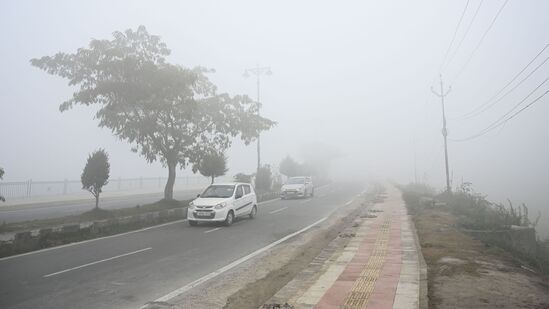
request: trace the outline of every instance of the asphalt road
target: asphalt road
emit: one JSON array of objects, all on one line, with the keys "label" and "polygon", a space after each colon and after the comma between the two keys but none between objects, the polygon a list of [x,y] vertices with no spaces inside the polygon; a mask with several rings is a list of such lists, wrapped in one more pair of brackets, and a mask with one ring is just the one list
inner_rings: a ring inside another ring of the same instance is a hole
[{"label": "asphalt road", "polygon": [[[27,204],[5,207],[0,208],[0,223],[4,222],[8,223],[25,221],[39,219],[44,219],[61,217],[71,215],[77,215],[92,209],[95,207],[95,201],[91,195],[89,199],[70,201],[63,201],[47,202]],[[163,198],[163,193],[151,193],[149,194],[140,194],[124,196],[110,197],[100,198],[100,207],[104,209],[115,209],[133,207],[139,204],[140,205],[152,203],[158,201]],[[174,198],[180,200],[190,199],[195,197],[202,190],[186,190],[174,192]]]},{"label": "asphalt road", "polygon": [[191,228],[186,222],[178,222],[142,231],[115,236],[9,258],[0,259],[0,308],[138,308],[219,269],[323,218],[352,199],[365,188],[357,185],[333,184],[316,190],[314,198],[301,200],[280,200],[260,205],[258,216],[254,219],[241,219],[229,227],[209,224]]}]

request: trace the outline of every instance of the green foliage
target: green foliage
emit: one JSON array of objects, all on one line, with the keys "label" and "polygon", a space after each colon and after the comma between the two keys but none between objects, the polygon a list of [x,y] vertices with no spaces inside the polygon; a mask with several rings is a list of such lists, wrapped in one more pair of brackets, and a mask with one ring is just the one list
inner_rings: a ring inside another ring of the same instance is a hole
[{"label": "green foliage", "polygon": [[224,176],[228,170],[227,166],[227,159],[224,153],[211,153],[204,156],[199,163],[193,166],[193,172],[199,171],[203,176],[207,177],[211,177],[212,183],[214,182],[215,177]]},{"label": "green foliage", "polygon": [[237,182],[247,183],[251,183],[252,175],[250,175],[242,173],[239,173],[234,176],[233,177],[234,181]]},{"label": "green foliage", "polygon": [[420,183],[410,183],[403,188],[403,191],[411,193],[415,193],[424,196],[433,197],[436,193],[435,189],[426,184]]},{"label": "green foliage", "polygon": [[411,183],[405,186],[398,186],[402,192],[402,197],[412,214],[416,212],[421,205],[423,201],[432,200],[435,194],[435,190],[429,186],[425,184],[417,183]]},{"label": "green foliage", "polygon": [[470,229],[495,230],[508,228],[512,225],[528,227],[534,227],[530,220],[527,206],[524,204],[518,207],[514,207],[511,201],[508,199],[508,207],[502,204],[496,204],[487,200],[486,196],[476,193],[472,188],[471,183],[464,183],[454,194],[442,193],[437,198],[442,201],[446,202],[448,209],[459,216],[460,225]]},{"label": "green foliage", "polygon": [[98,203],[100,194],[102,191],[103,186],[105,186],[108,182],[110,170],[110,165],[108,161],[108,155],[103,149],[99,149],[88,156],[87,162],[81,175],[82,188],[90,192],[96,199],[96,208],[98,208]]},{"label": "green foliage", "polygon": [[238,136],[247,144],[254,140],[260,132],[271,128],[276,123],[258,115],[260,105],[246,96],[239,95],[232,97],[227,94],[216,94],[216,87],[205,74],[213,71],[200,67],[191,69],[168,63],[166,58],[171,52],[158,36],[149,34],[141,25],[136,31],[129,29],[123,32],[113,32],[113,40],[92,40],[87,48],[80,48],[73,54],[62,53],[31,60],[31,64],[51,74],[60,76],[69,80],[69,85],[77,88],[71,99],[60,104],[60,110],[65,111],[77,104],[86,105],[95,104],[101,106],[95,116],[99,121],[99,126],[109,128],[118,137],[133,145],[132,151],[139,152],[150,162],[158,160],[169,169],[169,175],[165,193],[165,199],[172,199],[176,166],[183,168],[190,164],[199,164],[203,155],[212,152],[221,152],[229,147],[233,138]]},{"label": "green foliage", "polygon": [[257,190],[264,191],[268,191],[271,189],[272,181],[272,174],[270,165],[264,165],[258,169],[256,176],[255,183],[255,187]]},{"label": "green foliage", "polygon": [[293,159],[288,155],[288,156],[281,161],[279,168],[280,173],[288,177],[291,177],[298,176],[300,172],[300,164]]},{"label": "green foliage", "polygon": [[319,174],[317,168],[313,165],[306,163],[299,163],[289,156],[288,156],[282,160],[280,164],[279,171],[282,174],[288,177],[303,176],[316,176]]}]

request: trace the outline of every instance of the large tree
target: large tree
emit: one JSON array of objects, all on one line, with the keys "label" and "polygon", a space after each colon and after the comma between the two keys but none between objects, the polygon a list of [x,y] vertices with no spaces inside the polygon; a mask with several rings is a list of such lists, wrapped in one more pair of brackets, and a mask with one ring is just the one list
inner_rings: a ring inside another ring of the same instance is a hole
[{"label": "large tree", "polygon": [[95,208],[98,209],[99,207],[99,200],[102,189],[108,182],[110,171],[110,165],[108,159],[108,155],[105,150],[99,149],[88,156],[87,162],[81,175],[82,188],[90,192],[95,198]]},{"label": "large tree", "polygon": [[31,60],[31,64],[51,74],[69,79],[69,85],[77,88],[72,97],[60,105],[60,110],[65,111],[77,104],[89,105],[95,104],[101,106],[95,116],[99,121],[99,126],[109,128],[118,137],[133,145],[132,150],[140,153],[150,162],[158,160],[168,168],[168,179],[164,192],[165,199],[172,199],[177,166],[184,168],[190,164],[197,164],[203,155],[212,152],[221,152],[229,147],[233,138],[239,137],[247,144],[254,140],[261,131],[270,129],[276,123],[258,115],[260,105],[248,97],[239,95],[232,97],[227,94],[217,94],[215,85],[205,76],[210,71],[201,67],[191,69],[168,63],[166,58],[171,52],[158,36],[149,34],[141,25],[136,31],[130,29],[123,32],[114,32],[112,40],[92,40],[87,48],[80,48],[73,54],[62,53]]},{"label": "large tree", "polygon": [[193,166],[193,172],[199,171],[203,176],[211,178],[211,183],[213,184],[215,178],[221,176],[225,175],[228,170],[227,165],[227,159],[224,153],[210,153],[205,155],[204,155],[200,162]]}]

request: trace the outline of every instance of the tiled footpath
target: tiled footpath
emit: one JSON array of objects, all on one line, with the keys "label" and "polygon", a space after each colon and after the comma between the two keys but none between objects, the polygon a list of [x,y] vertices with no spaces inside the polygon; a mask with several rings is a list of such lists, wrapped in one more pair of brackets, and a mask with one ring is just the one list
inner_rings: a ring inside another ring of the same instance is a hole
[{"label": "tiled footpath", "polygon": [[387,192],[383,202],[364,208],[361,215],[357,218],[353,226],[348,228],[336,239],[301,273],[271,299],[268,303],[287,303],[295,308],[316,308],[321,309],[350,308],[426,308],[426,269],[421,253],[418,249],[417,238],[413,225],[401,197],[400,191],[391,186],[387,186]]}]

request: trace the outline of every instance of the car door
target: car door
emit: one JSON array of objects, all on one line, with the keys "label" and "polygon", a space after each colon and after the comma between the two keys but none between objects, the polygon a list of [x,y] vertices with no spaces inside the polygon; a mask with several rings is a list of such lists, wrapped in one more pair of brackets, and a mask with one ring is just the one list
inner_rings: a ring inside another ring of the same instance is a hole
[{"label": "car door", "polygon": [[237,216],[241,215],[246,212],[245,208],[247,207],[246,202],[247,204],[245,193],[244,195],[244,190],[243,185],[238,185],[235,194],[235,205],[234,209],[235,211],[235,215]]},{"label": "car door", "polygon": [[246,201],[245,207],[242,209],[245,209],[245,213],[249,214],[251,212],[252,208],[254,205],[254,197],[252,193],[252,190],[250,185],[243,185],[244,192]]}]

